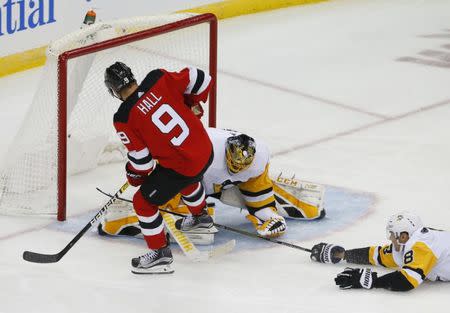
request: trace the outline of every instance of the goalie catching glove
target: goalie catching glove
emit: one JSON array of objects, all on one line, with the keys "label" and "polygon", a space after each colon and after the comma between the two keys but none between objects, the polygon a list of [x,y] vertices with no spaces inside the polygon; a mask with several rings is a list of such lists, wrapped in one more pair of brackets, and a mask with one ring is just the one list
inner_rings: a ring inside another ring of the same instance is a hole
[{"label": "goalie catching glove", "polygon": [[357,289],[362,288],[369,289],[373,288],[374,283],[377,279],[377,273],[368,268],[360,269],[362,268],[351,268],[347,267],[343,272],[339,273],[335,279],[335,283],[342,289],[353,289],[351,288]]},{"label": "goalie catching glove", "polygon": [[287,228],[286,222],[284,218],[276,213],[270,208],[265,208],[256,212],[254,215],[250,214],[245,217],[252,222],[257,232],[260,236],[272,238],[274,237],[278,237],[284,234]]},{"label": "goalie catching glove", "polygon": [[346,250],[342,247],[337,245],[324,243],[320,243],[313,246],[311,250],[311,254],[310,256],[311,260],[322,263],[331,263],[335,264],[340,262],[343,258],[344,251]]}]

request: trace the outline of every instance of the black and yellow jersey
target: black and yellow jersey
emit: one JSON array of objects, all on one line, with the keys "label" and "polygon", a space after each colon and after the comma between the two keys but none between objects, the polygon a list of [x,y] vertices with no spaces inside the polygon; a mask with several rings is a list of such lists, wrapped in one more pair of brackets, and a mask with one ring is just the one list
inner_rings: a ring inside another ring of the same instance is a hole
[{"label": "black and yellow jersey", "polygon": [[[392,248],[392,244],[381,246],[372,246],[367,248],[355,249],[346,251],[346,260],[350,263],[379,265],[389,268],[398,269],[396,273],[390,276],[390,280],[394,279],[404,281],[400,284],[404,286],[409,286],[409,289],[415,288],[421,284],[424,280],[439,281],[450,281],[450,232],[436,230],[429,228],[423,228],[413,234],[399,252]],[[385,278],[384,283],[388,281]]]}]

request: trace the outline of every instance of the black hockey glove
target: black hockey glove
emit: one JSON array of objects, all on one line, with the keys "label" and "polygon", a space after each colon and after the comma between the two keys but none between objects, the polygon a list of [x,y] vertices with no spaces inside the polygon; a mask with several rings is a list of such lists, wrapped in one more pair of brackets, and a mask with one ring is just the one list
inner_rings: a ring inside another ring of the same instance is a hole
[{"label": "black hockey glove", "polygon": [[371,289],[374,283],[377,278],[377,273],[368,268],[360,269],[362,268],[351,268],[347,267],[343,272],[339,273],[335,279],[335,283],[342,289],[363,288],[367,289]]},{"label": "black hockey glove", "polygon": [[320,243],[313,246],[312,249],[310,257],[313,261],[324,263],[338,263],[343,259],[335,255],[338,253],[346,252],[344,251],[346,250],[342,247],[337,245],[324,243]]}]

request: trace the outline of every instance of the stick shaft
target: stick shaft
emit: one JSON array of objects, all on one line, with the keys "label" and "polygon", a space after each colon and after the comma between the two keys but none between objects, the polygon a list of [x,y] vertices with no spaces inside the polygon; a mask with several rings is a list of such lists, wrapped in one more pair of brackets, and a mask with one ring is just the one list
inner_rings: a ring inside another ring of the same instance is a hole
[{"label": "stick shaft", "polygon": [[[242,230],[227,226],[216,223],[214,223],[214,226],[226,230],[241,234],[242,235],[254,238],[256,238],[272,242],[278,244],[282,245],[307,252],[311,252],[311,249],[306,248],[286,242],[282,241],[272,238],[268,238],[264,237]],[[163,209],[158,209],[163,212],[169,213],[174,215],[183,217],[186,215]],[[103,194],[110,197],[113,196],[97,188],[98,191]],[[132,203],[132,201],[130,200],[118,197],[118,199],[128,202]]]},{"label": "stick shaft", "polygon": [[115,202],[124,191],[129,187],[129,183],[127,181],[110,199],[100,210],[85,226],[60,252],[56,254],[48,255],[50,254],[42,254],[34,252],[28,251],[23,252],[23,259],[30,262],[39,263],[54,263],[59,261],[75,244],[103,215],[111,204]]}]

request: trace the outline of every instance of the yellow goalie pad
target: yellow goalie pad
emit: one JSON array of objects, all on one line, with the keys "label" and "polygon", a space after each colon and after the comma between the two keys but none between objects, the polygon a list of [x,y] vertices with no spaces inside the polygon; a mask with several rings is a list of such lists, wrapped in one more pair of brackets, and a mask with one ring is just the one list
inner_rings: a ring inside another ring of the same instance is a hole
[{"label": "yellow goalie pad", "polygon": [[[138,218],[133,208],[132,204],[124,201],[118,200],[106,213],[103,219],[99,225],[98,231],[101,235],[120,236],[130,236],[143,238],[140,229]],[[180,235],[172,230],[170,239],[177,239],[177,242],[182,245],[194,244],[207,245],[214,243],[214,235],[217,230],[205,234],[199,233],[185,234],[188,239],[187,243],[179,239],[181,238]],[[178,195],[163,205],[159,206],[159,208],[184,215],[190,214],[190,213],[187,207],[181,200],[181,195]],[[164,216],[164,212],[161,212],[165,221],[167,227],[171,227],[169,219],[173,219],[173,222],[182,217],[172,215],[168,216]],[[214,208],[208,206],[207,210],[209,215],[214,216]],[[181,247],[186,250],[189,250],[189,246]],[[176,234],[179,238],[173,238]]]},{"label": "yellow goalie pad", "polygon": [[[308,182],[297,180],[293,178],[284,178],[279,175],[276,179],[272,179],[273,189],[277,211],[282,217],[295,219],[308,220],[320,219],[325,216],[325,210],[323,206],[323,202],[325,189],[324,186]],[[244,200],[237,187],[232,187],[222,191],[220,200],[224,203],[233,206],[244,208],[246,207],[246,203]]]},{"label": "yellow goalie pad", "polygon": [[323,206],[323,202],[325,189],[323,185],[298,180],[294,178],[286,178],[279,175],[273,182],[273,188],[276,200],[277,211],[284,217],[309,220],[321,218],[325,216],[325,211]]},{"label": "yellow goalie pad", "polygon": [[[323,185],[302,181],[292,178],[286,178],[279,175],[276,179],[272,179],[273,188],[273,192],[276,202],[276,209],[279,214],[286,218],[305,220],[310,220],[319,219],[325,216],[325,210],[323,206],[323,202],[325,189]],[[105,217],[100,226],[105,233],[111,235],[117,235],[128,234],[130,229],[139,228],[139,223],[131,204],[119,201],[115,207],[108,210]],[[226,204],[242,208],[246,208],[246,204],[238,187],[235,186],[222,191],[221,201]],[[185,215],[190,214],[187,207],[181,200],[181,195],[179,194],[159,208]],[[214,217],[214,208],[208,206],[208,214]]]}]

